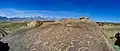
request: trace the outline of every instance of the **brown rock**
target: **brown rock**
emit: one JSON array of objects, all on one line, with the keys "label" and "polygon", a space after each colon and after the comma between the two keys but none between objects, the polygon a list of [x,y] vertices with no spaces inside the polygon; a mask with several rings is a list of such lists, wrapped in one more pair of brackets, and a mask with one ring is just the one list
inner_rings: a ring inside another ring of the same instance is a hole
[{"label": "brown rock", "polygon": [[11,48],[10,51],[113,51],[111,47],[109,45],[107,41],[103,35],[102,31],[101,30],[98,25],[99,24],[97,24],[94,22],[87,22],[89,23],[79,24],[72,24],[69,26],[65,26],[69,24],[64,25],[60,23],[58,24],[50,24],[44,27],[45,26],[42,26],[38,28],[33,29],[20,34],[17,34],[13,36],[9,36],[5,38],[2,39],[2,41],[7,43],[9,44]]},{"label": "brown rock", "polygon": [[42,25],[43,23],[44,22],[40,21],[35,20],[27,24],[28,27],[38,27]]}]

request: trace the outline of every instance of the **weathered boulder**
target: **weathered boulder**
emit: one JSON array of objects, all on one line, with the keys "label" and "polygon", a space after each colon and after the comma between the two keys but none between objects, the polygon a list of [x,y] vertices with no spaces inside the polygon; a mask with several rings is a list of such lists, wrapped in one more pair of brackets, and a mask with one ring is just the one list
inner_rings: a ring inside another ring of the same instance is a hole
[{"label": "weathered boulder", "polygon": [[93,20],[91,20],[86,16],[82,16],[84,17],[80,17],[80,20],[83,22],[89,22]]},{"label": "weathered boulder", "polygon": [[38,27],[42,25],[44,23],[41,21],[34,20],[26,25],[29,27]]},{"label": "weathered boulder", "polygon": [[9,36],[5,38],[2,39],[2,41],[7,43],[9,44],[11,48],[10,51],[113,51],[111,47],[109,45],[107,41],[103,35],[103,33],[100,28],[95,22],[81,23],[76,23],[76,22],[73,24],[68,24],[72,26],[63,25],[62,23],[57,23],[51,24],[44,26],[39,27],[25,32],[18,34],[13,35],[15,36]]}]

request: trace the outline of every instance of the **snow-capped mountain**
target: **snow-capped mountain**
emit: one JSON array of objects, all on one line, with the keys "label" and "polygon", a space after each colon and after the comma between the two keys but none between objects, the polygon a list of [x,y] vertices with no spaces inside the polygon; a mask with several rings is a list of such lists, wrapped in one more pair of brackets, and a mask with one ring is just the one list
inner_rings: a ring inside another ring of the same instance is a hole
[{"label": "snow-capped mountain", "polygon": [[6,19],[11,21],[14,20],[58,20],[63,19],[64,16],[63,15],[67,14],[65,13],[69,14],[67,13],[73,14],[75,13],[70,12],[66,12],[54,11],[40,10],[20,10],[9,8],[8,9],[2,8],[4,9],[0,9],[0,17],[1,15],[0,20],[1,18],[0,22],[2,20],[7,20],[2,18],[4,17],[8,18]]},{"label": "snow-capped mountain", "polygon": [[55,20],[57,19],[53,17],[49,17],[45,16],[47,17],[41,16],[31,16],[27,17],[29,16],[23,17],[14,17],[10,18],[8,17],[0,16],[0,21],[8,21],[6,20],[13,21],[17,21],[21,20],[19,21],[26,20],[39,20],[44,21],[48,20],[46,21],[50,20],[52,21]]}]

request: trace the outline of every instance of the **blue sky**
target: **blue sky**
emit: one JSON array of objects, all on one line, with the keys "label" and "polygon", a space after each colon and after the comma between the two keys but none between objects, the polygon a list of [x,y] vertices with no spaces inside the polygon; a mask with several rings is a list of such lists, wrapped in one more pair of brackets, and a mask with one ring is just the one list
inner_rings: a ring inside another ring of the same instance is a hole
[{"label": "blue sky", "polygon": [[68,17],[79,18],[79,16],[90,16],[90,18],[96,21],[105,21],[120,22],[120,1],[118,0],[0,0],[0,15],[9,16],[9,17],[16,16],[26,16],[31,15],[29,16],[40,15],[50,16],[57,17]]}]

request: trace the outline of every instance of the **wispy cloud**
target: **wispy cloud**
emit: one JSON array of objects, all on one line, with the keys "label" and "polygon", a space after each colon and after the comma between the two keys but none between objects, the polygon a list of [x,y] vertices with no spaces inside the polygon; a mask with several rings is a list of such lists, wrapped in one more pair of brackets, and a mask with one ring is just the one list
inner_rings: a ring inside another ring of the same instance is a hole
[{"label": "wispy cloud", "polygon": [[90,15],[86,13],[82,13],[70,12],[58,11],[54,11],[40,10],[19,10],[8,8],[10,9],[0,9],[0,15],[3,16],[11,17],[16,16],[22,16],[20,17],[29,16],[35,16],[40,15],[44,16],[57,17],[78,17],[84,15]]}]

